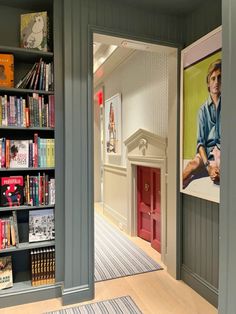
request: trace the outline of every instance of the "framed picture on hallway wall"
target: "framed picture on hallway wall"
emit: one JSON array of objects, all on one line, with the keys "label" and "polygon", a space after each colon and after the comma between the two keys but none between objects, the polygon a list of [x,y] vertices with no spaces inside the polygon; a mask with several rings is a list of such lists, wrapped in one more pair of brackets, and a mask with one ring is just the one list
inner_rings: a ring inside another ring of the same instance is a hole
[{"label": "framed picture on hallway wall", "polygon": [[121,131],[122,133],[121,126],[121,94],[119,93],[104,101],[106,102],[105,103],[105,121],[104,119],[105,127],[105,149],[107,154],[110,155],[121,155]]},{"label": "framed picture on hallway wall", "polygon": [[220,155],[221,133],[221,85],[222,31],[220,27],[210,33],[183,50],[181,57],[181,104],[180,127],[180,172],[180,192],[215,202],[220,202]]}]

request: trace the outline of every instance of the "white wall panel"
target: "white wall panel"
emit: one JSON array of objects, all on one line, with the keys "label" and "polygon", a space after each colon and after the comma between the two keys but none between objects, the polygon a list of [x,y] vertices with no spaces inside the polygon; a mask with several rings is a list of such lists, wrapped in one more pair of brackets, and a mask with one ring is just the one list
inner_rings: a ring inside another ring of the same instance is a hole
[{"label": "white wall panel", "polygon": [[[130,57],[117,68],[104,80],[105,92],[105,98],[107,99],[119,92],[122,94],[122,137],[123,141],[133,134],[137,129],[142,128],[163,137],[167,137],[168,129],[168,58],[167,54],[163,53],[135,51]],[[118,161],[125,166],[126,158],[125,146],[123,144],[122,151],[122,159]],[[118,159],[110,158],[105,161],[107,162],[116,163]]]},{"label": "white wall panel", "polygon": [[127,197],[128,197],[127,188],[127,171],[124,167],[105,165],[104,168],[104,197],[103,201],[104,205],[104,214],[110,218],[116,225],[126,231],[127,229],[127,206],[128,202]]}]

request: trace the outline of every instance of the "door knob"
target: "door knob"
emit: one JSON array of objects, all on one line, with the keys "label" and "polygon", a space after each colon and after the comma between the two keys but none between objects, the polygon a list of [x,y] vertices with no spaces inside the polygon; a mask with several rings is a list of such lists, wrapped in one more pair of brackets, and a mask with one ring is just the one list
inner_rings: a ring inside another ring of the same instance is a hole
[{"label": "door knob", "polygon": [[144,185],[144,189],[147,193],[149,191],[150,185],[147,183],[145,183]]}]

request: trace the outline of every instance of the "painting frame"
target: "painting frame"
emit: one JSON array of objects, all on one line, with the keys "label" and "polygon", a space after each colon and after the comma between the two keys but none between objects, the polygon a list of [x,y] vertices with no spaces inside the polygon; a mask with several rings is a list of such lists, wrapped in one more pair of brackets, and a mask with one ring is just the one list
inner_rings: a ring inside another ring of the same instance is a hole
[{"label": "painting frame", "polygon": [[[180,192],[193,196],[218,203],[220,202],[220,180],[214,182],[209,175],[208,171],[203,169],[202,173],[200,175],[195,173],[186,179],[186,171],[188,163],[195,158],[199,150],[197,143],[197,135],[199,127],[197,124],[197,118],[199,122],[200,107],[202,107],[207,98],[210,94],[207,74],[209,70],[209,66],[222,58],[222,28],[221,26],[211,32],[184,49],[181,53],[181,81],[180,85],[181,89],[180,94],[180,175]],[[206,169],[209,169],[207,165],[209,161],[205,162]],[[221,99],[220,101],[220,109],[221,107]]]},{"label": "painting frame", "polygon": [[121,151],[122,147],[121,143],[122,137],[122,133],[121,112],[122,108],[121,97],[121,93],[118,93],[105,100],[105,108],[104,112],[105,112],[104,126],[105,130],[104,134],[105,140],[105,149],[106,155],[111,156],[121,156]]}]

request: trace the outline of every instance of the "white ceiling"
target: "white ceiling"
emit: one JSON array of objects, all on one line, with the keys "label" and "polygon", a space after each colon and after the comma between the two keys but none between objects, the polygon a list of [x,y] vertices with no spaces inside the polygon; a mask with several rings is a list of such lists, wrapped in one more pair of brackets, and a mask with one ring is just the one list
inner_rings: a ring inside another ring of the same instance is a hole
[{"label": "white ceiling", "polygon": [[94,41],[93,50],[94,58],[93,62],[94,66],[94,86],[99,85],[104,79],[108,75],[118,66],[125,60],[133,53],[137,50],[143,50],[149,52],[153,52],[170,54],[176,51],[176,48],[147,43],[132,40],[111,36],[98,34],[94,34]]}]

